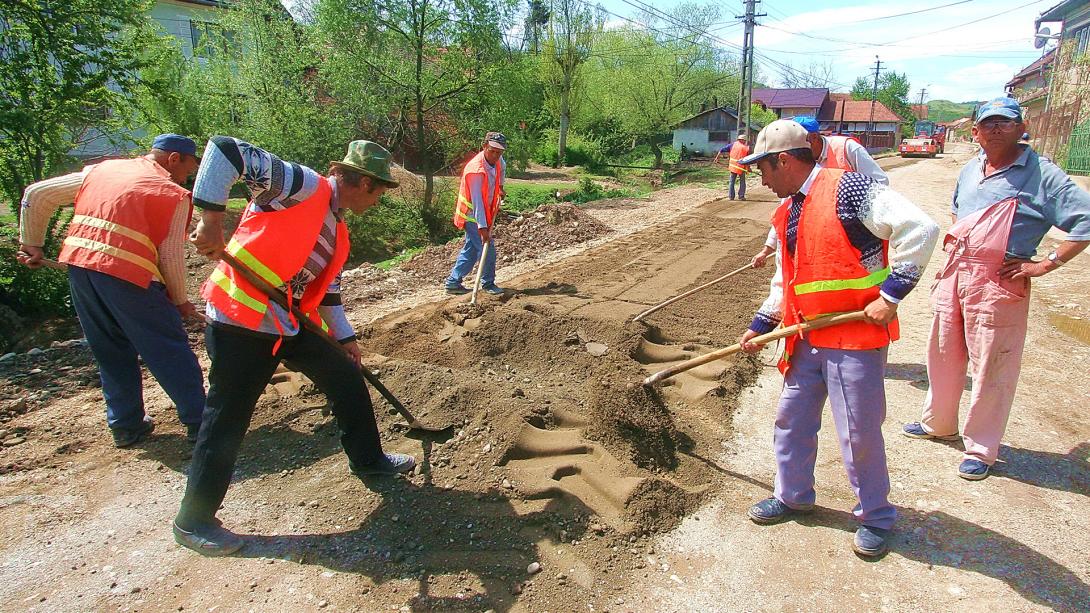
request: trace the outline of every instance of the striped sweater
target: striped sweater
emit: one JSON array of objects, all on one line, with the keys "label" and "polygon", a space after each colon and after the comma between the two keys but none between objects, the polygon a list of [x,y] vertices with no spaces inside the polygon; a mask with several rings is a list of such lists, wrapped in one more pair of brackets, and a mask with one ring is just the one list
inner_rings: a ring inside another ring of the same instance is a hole
[{"label": "striped sweater", "polygon": [[[316,279],[331,261],[334,250],[337,224],[343,214],[337,204],[337,186],[335,181],[322,176],[312,169],[293,162],[287,162],[260,148],[232,137],[214,136],[207,144],[196,177],[193,192],[193,202],[196,207],[213,211],[225,210],[231,188],[237,181],[244,181],[253,196],[246,208],[255,212],[269,212],[287,209],[307,199],[315,193],[321,181],[328,181],[333,190],[329,212],[306,264],[288,281],[294,298],[301,298],[308,284]],[[319,313],[335,338],[343,342],[354,339],[355,334],[347,319],[341,299],[339,271],[319,307]],[[293,325],[285,310],[273,303],[256,331],[269,334],[290,336],[298,333],[298,325]],[[209,317],[218,322],[240,326],[209,303],[205,308]]]}]

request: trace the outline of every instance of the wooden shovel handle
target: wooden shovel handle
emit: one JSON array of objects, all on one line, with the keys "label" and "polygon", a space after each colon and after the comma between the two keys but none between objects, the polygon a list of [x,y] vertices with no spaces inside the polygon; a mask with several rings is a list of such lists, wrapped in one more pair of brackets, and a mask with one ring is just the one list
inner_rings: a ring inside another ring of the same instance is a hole
[{"label": "wooden shovel handle", "polygon": [[[749,341],[754,344],[761,345],[810,330],[814,330],[844,323],[863,320],[864,316],[864,311],[857,311],[817,319],[804,322],[755,337]],[[643,386],[650,386],[683,372],[704,364],[739,352],[742,348],[740,342],[732,345],[686,361],[655,373],[644,379]]]},{"label": "wooden shovel handle", "polygon": [[644,317],[676,302],[725,280],[752,267],[752,263],[750,263],[711,281],[667,300],[652,307],[637,315],[633,320],[633,322],[639,321]]}]

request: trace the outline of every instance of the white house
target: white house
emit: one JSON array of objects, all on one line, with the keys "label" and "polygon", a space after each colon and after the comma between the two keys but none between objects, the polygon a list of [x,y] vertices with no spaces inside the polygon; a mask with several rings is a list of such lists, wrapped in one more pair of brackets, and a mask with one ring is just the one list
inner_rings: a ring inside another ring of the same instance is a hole
[{"label": "white house", "polygon": [[[193,58],[194,49],[199,48],[201,37],[215,27],[227,8],[227,2],[218,0],[157,0],[151,8],[149,18],[157,22],[164,32],[176,38],[182,52],[186,58]],[[117,156],[131,149],[135,144],[127,138],[122,142],[115,144],[118,134],[109,139],[104,133],[96,132],[84,136],[80,145],[70,152],[73,156],[86,160]],[[138,132],[130,135],[136,139],[144,134]]]}]

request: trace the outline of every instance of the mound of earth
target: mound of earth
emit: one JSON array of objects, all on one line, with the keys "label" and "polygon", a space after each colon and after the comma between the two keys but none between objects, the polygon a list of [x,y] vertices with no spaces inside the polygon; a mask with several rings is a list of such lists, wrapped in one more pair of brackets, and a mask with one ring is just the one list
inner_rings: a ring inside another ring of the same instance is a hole
[{"label": "mound of earth", "polygon": [[[536,211],[500,221],[493,237],[499,262],[508,265],[537,257],[548,252],[580,244],[609,232],[609,228],[574,205],[568,204],[552,204],[539,207]],[[462,241],[453,241],[444,245],[428,247],[402,265],[401,269],[431,283],[440,282],[447,276],[462,245]]]}]

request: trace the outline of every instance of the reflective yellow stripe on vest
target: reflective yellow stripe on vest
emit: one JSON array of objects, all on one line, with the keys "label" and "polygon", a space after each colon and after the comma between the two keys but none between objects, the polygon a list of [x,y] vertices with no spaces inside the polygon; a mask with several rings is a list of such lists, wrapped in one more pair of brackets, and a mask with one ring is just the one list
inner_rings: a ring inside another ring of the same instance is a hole
[{"label": "reflective yellow stripe on vest", "polygon": [[839,279],[814,281],[795,285],[794,290],[796,295],[801,295],[827,291],[867,289],[879,285],[889,276],[891,270],[889,266],[860,278],[837,280]]},{"label": "reflective yellow stripe on vest", "polygon": [[107,244],[82,237],[73,236],[69,236],[64,239],[64,244],[79,248],[100,252],[134,264],[150,272],[156,281],[162,282],[162,278],[156,264],[146,258]]},{"label": "reflective yellow stripe on vest", "polygon": [[135,230],[111,221],[85,215],[75,214],[70,223],[101,229],[135,240],[150,250],[156,260],[158,256],[157,248],[148,236]]},{"label": "reflective yellow stripe on vest", "polygon": [[286,283],[276,275],[276,274],[251,253],[239,242],[233,237],[227,246],[227,251],[248,267],[248,268],[273,286],[278,287]]},{"label": "reflective yellow stripe on vest", "polygon": [[[473,203],[460,194],[456,214],[464,220],[477,224],[479,222],[472,216],[468,215],[468,211],[473,209]],[[463,204],[468,208],[465,209],[461,208]]]},{"label": "reflective yellow stripe on vest", "polygon": [[252,297],[238,286],[217,267],[212,273],[209,279],[226,293],[230,298],[262,315],[266,313],[268,306],[260,301]]}]

